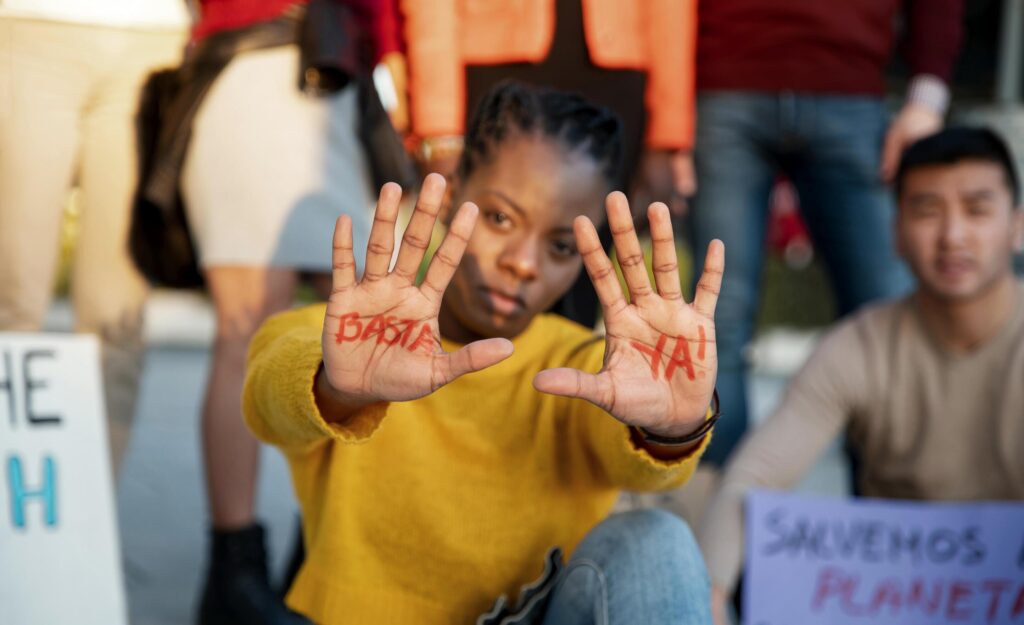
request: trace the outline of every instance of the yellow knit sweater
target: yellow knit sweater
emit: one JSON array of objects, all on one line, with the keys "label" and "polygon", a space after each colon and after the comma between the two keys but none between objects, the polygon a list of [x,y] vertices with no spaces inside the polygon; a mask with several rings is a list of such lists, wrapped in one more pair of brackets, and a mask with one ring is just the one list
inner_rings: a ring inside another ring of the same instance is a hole
[{"label": "yellow knit sweater", "polygon": [[[515,352],[509,359],[484,371],[462,377],[425,398],[366,409],[342,428],[324,421],[314,403],[313,382],[321,361],[321,332],[325,308],[321,305],[277,315],[263,326],[251,345],[243,403],[247,424],[261,440],[280,447],[290,463],[294,487],[302,509],[308,557],[288,597],[288,604],[321,625],[470,624],[504,593],[514,600],[520,586],[541,575],[545,551],[558,544],[569,554],[588,531],[608,513],[620,489],[651,490],[679,486],[689,478],[706,443],[686,458],[662,463],[634,445],[625,426],[588,402],[540,394],[531,386],[534,375],[545,367],[569,366],[595,372],[601,368],[604,344],[582,327],[555,316],[541,315],[514,341]],[[446,351],[459,346],[443,340]]]}]

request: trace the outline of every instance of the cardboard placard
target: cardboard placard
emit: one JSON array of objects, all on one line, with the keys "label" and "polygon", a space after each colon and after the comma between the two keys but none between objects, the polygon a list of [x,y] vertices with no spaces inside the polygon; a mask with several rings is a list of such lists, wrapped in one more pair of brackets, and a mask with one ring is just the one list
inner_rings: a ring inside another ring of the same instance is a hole
[{"label": "cardboard placard", "polygon": [[123,625],[127,623],[99,363],[99,349],[95,336],[0,333],[0,623],[7,625]]},{"label": "cardboard placard", "polygon": [[863,499],[830,499],[757,490],[747,498],[747,566],[744,584],[745,625],[786,625],[797,623],[848,625],[933,624],[1024,625],[1024,503],[933,503]]}]

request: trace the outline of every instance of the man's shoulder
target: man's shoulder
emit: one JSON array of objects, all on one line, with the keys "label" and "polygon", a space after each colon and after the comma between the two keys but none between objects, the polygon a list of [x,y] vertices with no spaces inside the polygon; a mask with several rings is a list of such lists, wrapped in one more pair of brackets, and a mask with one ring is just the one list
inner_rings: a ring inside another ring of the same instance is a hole
[{"label": "man's shoulder", "polygon": [[844,359],[854,356],[855,351],[862,354],[864,358],[870,359],[870,355],[884,353],[884,347],[902,335],[899,329],[909,310],[909,303],[907,297],[871,302],[838,321],[824,333],[818,347],[818,352],[829,352],[841,354]]},{"label": "man's shoulder", "polygon": [[881,333],[888,333],[893,323],[896,323],[909,312],[909,296],[875,301],[865,304],[837,322],[830,332],[860,333],[875,336]]}]

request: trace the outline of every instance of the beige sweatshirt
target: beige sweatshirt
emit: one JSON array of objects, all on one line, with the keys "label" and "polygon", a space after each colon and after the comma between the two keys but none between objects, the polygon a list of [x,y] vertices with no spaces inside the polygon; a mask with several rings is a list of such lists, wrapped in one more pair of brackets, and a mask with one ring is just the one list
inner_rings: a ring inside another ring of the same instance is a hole
[{"label": "beige sweatshirt", "polygon": [[1024,500],[1024,285],[1018,284],[1015,310],[996,336],[969,354],[954,355],[944,350],[927,330],[909,298],[865,308],[829,332],[791,384],[777,410],[745,440],[727,467],[722,486],[701,525],[699,537],[713,583],[731,591],[738,577],[743,553],[743,502],[746,493],[755,488],[781,489],[793,487],[837,436],[845,432],[849,446],[858,460],[857,485],[862,496],[927,500]]}]

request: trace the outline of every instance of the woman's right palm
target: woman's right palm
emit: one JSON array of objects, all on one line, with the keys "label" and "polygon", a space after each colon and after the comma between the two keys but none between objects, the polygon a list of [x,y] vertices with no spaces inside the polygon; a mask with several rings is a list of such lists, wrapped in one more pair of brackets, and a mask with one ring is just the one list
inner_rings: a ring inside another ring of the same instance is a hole
[{"label": "woman's right palm", "polygon": [[324,368],[329,383],[340,399],[355,406],[382,401],[404,401],[422,397],[464,374],[491,366],[512,354],[512,344],[505,339],[491,339],[473,342],[450,354],[442,350],[437,318],[443,294],[464,252],[478,213],[477,206],[467,203],[460,208],[430,264],[422,286],[414,283],[444,197],[445,179],[433,173],[425,179],[417,205],[404,236],[394,268],[389,271],[394,245],[394,232],[402,189],[392,182],[382,187],[367,250],[363,279],[356,281],[351,222],[347,216],[339,217],[334,236],[333,265],[333,287],[327,309],[322,338]]}]

